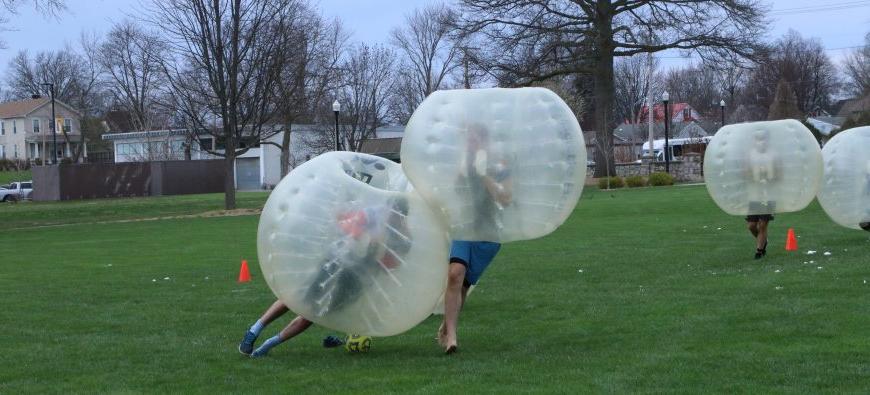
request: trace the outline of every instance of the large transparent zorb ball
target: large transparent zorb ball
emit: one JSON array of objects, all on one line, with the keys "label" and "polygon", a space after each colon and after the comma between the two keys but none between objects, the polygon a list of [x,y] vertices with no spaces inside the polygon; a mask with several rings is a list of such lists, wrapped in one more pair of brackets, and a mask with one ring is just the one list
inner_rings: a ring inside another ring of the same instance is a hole
[{"label": "large transparent zorb ball", "polygon": [[794,120],[782,120],[728,125],[718,131],[706,149],[704,164],[705,181],[708,192],[719,207],[730,215],[758,215],[797,211],[806,207],[814,198],[821,182],[822,170],[822,158],[819,146],[812,134],[803,124]]},{"label": "large transparent zorb ball", "polygon": [[821,206],[833,221],[845,227],[856,229],[870,230],[870,125],[846,130],[837,134],[830,140],[826,144],[822,150],[824,161],[824,177],[818,196]]},{"label": "large transparent zorb ball", "polygon": [[570,108],[552,91],[541,88],[435,91],[417,108],[407,125],[401,148],[402,167],[417,190],[430,205],[440,210],[447,220],[451,237],[460,240],[480,240],[502,242],[537,238],[549,234],[564,222],[574,209],[582,192],[586,171],[586,151],[580,127]]},{"label": "large transparent zorb ball", "polygon": [[445,224],[412,188],[397,164],[376,156],[347,152],[331,152],[319,156],[296,168],[277,185],[265,205],[260,220],[257,239],[259,261],[267,283],[280,300],[296,313],[320,325],[339,331],[377,336],[395,335],[411,328],[430,315],[445,287],[449,244]]}]

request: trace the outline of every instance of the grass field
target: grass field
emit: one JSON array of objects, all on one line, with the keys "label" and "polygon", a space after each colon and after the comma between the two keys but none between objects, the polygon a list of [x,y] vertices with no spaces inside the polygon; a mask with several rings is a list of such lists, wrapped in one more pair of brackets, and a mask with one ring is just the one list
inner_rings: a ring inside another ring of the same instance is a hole
[{"label": "grass field", "polygon": [[[92,224],[101,219],[145,218],[218,210],[222,197],[218,195],[45,204],[25,203],[0,207],[0,249],[5,254],[0,267],[0,344],[3,348],[0,393],[44,392],[205,393],[243,392],[310,393],[506,393],[529,392],[560,393],[759,393],[782,392],[823,393],[866,392],[870,385],[870,305],[864,300],[870,289],[870,234],[833,225],[816,203],[800,213],[778,215],[772,225],[768,257],[753,261],[754,247],[742,219],[726,215],[713,204],[702,186],[612,191],[587,190],[573,216],[556,233],[539,240],[506,244],[470,299],[460,321],[460,353],[445,357],[433,340],[439,321],[434,316],[403,335],[375,339],[370,354],[355,355],[319,346],[323,336],[332,332],[315,327],[258,361],[243,357],[235,350],[243,332],[273,299],[256,265],[256,216],[175,219]],[[235,282],[241,257],[251,261],[255,281],[241,285]],[[788,226],[798,233],[800,252],[787,252],[782,249]],[[257,207],[266,199],[264,193],[241,195],[242,206]],[[275,333],[290,317],[265,330],[266,337]]]},{"label": "grass field", "polygon": [[26,170],[24,171],[0,171],[0,185],[10,184],[10,182],[21,181],[28,181],[32,180],[31,170]]}]

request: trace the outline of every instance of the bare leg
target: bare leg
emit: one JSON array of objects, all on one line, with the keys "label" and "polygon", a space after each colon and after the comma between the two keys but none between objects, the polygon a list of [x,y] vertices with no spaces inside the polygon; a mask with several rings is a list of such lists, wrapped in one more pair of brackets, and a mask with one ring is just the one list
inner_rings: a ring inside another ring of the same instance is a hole
[{"label": "bare leg", "polygon": [[[440,345],[444,346],[444,340],[446,336],[446,326],[445,321],[443,318],[439,328],[436,338]],[[469,289],[470,288],[463,285],[462,290],[462,297],[461,301],[460,312],[464,305]]]},{"label": "bare leg", "polygon": [[288,308],[280,301],[275,301],[263,314],[257,322],[247,330],[243,339],[239,345],[239,352],[246,355],[251,355],[254,350],[254,345],[262,330],[273,321],[288,311]]},{"label": "bare leg", "polygon": [[293,320],[279,333],[279,337],[282,342],[287,340],[303,332],[311,326],[312,322],[306,319],[301,316],[298,316]]},{"label": "bare leg", "polygon": [[457,345],[457,335],[456,333],[459,313],[461,309],[464,298],[463,285],[466,270],[465,266],[459,263],[450,263],[448,271],[448,282],[445,294],[444,330],[443,334],[440,338],[441,345],[445,347],[445,352],[450,353],[455,352]]},{"label": "bare leg", "polygon": [[748,222],[748,228],[751,233],[752,233],[753,237],[758,237],[758,222]]},{"label": "bare leg", "polygon": [[759,220],[757,227],[757,249],[762,250],[766,250],[768,231],[768,221],[764,220]]},{"label": "bare leg", "polygon": [[287,312],[288,308],[280,300],[276,300],[264,313],[259,320],[264,327]]}]

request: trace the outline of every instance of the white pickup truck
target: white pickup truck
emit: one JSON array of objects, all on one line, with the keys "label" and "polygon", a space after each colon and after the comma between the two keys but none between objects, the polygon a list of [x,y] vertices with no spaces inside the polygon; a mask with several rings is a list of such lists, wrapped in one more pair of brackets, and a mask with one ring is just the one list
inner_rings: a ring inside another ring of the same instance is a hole
[{"label": "white pickup truck", "polygon": [[13,182],[8,185],[0,185],[0,201],[5,202],[18,201],[32,198],[32,181],[25,181],[23,182]]}]

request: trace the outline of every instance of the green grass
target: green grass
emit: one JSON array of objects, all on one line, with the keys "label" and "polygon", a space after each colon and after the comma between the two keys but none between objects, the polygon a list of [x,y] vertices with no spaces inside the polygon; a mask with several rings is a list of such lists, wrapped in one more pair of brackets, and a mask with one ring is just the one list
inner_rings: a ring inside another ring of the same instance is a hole
[{"label": "green grass", "polygon": [[11,182],[22,181],[28,181],[32,180],[31,170],[26,170],[24,171],[0,171],[0,185],[5,185]]},{"label": "green grass", "polygon": [[[183,195],[160,197],[87,200],[64,202],[33,202],[27,201],[16,204],[0,204],[0,227],[7,229],[82,223],[90,223],[201,214],[212,211],[222,210],[224,206],[224,194],[208,194],[206,195]],[[261,208],[268,195],[264,192],[238,192],[236,203],[237,208]]]},{"label": "green grass", "polygon": [[[25,228],[0,232],[0,250],[5,251],[0,271],[0,344],[3,348],[0,393],[86,392],[165,393],[313,393],[506,393],[529,392],[556,393],[865,393],[869,386],[870,307],[865,299],[870,291],[870,234],[841,228],[831,222],[815,203],[800,213],[778,215],[772,225],[768,257],[753,261],[754,248],[742,218],[728,216],[714,206],[703,187],[689,186],[608,191],[589,188],[573,216],[556,233],[538,240],[506,244],[469,300],[460,320],[460,353],[444,357],[433,339],[439,320],[432,317],[404,335],[375,339],[370,354],[352,355],[319,347],[322,336],[332,332],[316,327],[273,350],[269,358],[256,360],[241,357],[235,348],[243,332],[273,299],[256,265],[256,216],[182,219],[104,224],[82,224],[81,209],[94,218],[114,217],[127,211],[149,211],[146,217],[168,212],[210,210],[221,201],[219,196],[137,199],[38,205],[14,205],[3,210],[22,209],[32,219],[18,222]],[[255,281],[245,284],[235,283],[240,258],[251,261]],[[26,225],[38,221],[40,210],[71,226],[42,228]],[[785,252],[783,246],[788,226],[798,233],[800,252]],[[270,336],[289,320],[289,316],[264,332]],[[246,204],[261,204],[265,196],[252,194]],[[15,221],[15,211],[2,211],[3,219]]]}]

